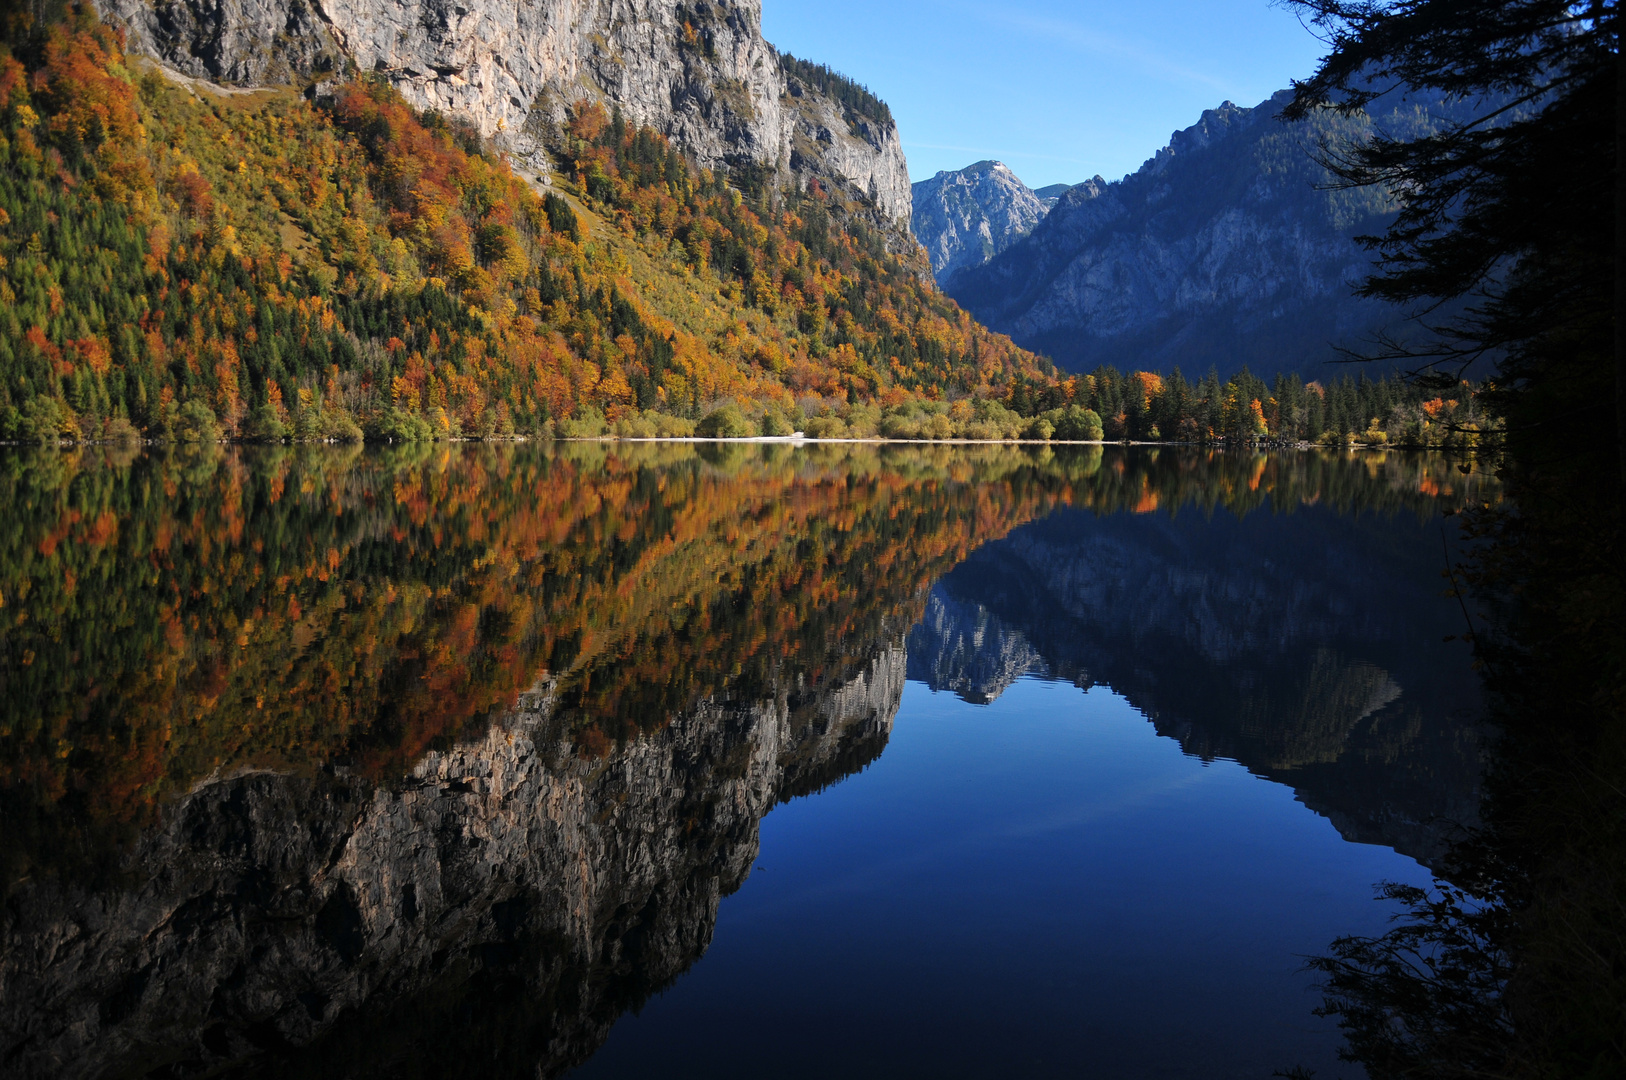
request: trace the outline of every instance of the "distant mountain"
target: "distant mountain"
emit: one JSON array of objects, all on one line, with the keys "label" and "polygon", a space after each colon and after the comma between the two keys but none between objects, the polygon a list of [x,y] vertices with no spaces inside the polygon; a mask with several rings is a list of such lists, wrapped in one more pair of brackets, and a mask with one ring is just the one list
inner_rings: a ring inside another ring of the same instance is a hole
[{"label": "distant mountain", "polygon": [[[1318,139],[1356,136],[1370,129],[1372,119],[1323,117],[1286,126],[1275,118],[1290,96],[1285,90],[1251,110],[1226,102],[1183,131],[1135,173],[1118,182],[1088,181],[1061,192],[1054,208],[1027,236],[981,266],[970,267],[943,281],[946,290],[985,323],[1078,372],[1106,362],[1122,367],[1202,372],[1213,364],[1226,376],[1247,364],[1257,375],[1292,369],[1313,376],[1334,354],[1329,342],[1358,340],[1378,327],[1399,322],[1396,309],[1351,297],[1351,286],[1370,270],[1371,257],[1352,237],[1382,231],[1394,209],[1383,192],[1329,190],[1330,175],[1311,156]],[[1371,108],[1391,133],[1420,130],[1440,111],[1440,103],[1385,99]]]},{"label": "distant mountain", "polygon": [[1034,193],[1045,206],[1047,210],[1053,209],[1060,198],[1073,186],[1066,184],[1054,184],[1034,191]]},{"label": "distant mountain", "polygon": [[939,284],[944,286],[963,269],[980,266],[1029,234],[1054,204],[1054,197],[1047,201],[1022,183],[1005,164],[995,161],[982,161],[956,172],[939,172],[932,178],[912,185],[913,205],[911,224],[915,236],[926,248]]}]

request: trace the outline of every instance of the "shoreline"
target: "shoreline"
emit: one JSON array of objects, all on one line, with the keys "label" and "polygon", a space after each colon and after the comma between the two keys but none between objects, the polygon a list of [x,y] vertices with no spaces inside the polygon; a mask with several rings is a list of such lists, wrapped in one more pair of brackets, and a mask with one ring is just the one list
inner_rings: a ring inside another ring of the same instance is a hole
[{"label": "shoreline", "polygon": [[[517,436],[500,439],[461,438],[431,441],[427,443],[505,445],[561,443],[618,443],[776,445],[797,446],[819,445],[1016,446],[1074,446],[1180,448],[1219,450],[1254,450],[1398,451],[1449,453],[1468,456],[1498,452],[1498,448],[1466,449],[1455,447],[1433,447],[1410,444],[1377,444],[1350,443],[1331,446],[1311,442],[1217,443],[1130,440],[950,439],[908,439],[877,436],[848,438],[779,436],[723,437],[678,436],[585,436],[544,438]],[[41,443],[0,440],[0,449],[64,449],[95,446],[124,446],[134,448],[196,446],[366,446],[415,445],[403,440],[360,440],[265,441],[229,439],[210,442],[185,443],[154,439],[122,440],[90,439]]]}]

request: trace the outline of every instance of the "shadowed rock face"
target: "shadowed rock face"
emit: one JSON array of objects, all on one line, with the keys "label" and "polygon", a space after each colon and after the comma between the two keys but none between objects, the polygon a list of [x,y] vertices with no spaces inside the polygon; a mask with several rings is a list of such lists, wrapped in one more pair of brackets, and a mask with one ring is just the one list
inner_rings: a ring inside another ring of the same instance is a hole
[{"label": "shadowed rock face", "polygon": [[1020,675],[1031,671],[1119,692],[1193,756],[1233,758],[1260,775],[1292,786],[1304,803],[1330,820],[1348,840],[1386,845],[1426,862],[1437,861],[1460,826],[1478,822],[1482,708],[1477,680],[1448,634],[1461,632],[1460,615],[1438,596],[1438,564],[1427,559],[1416,519],[1344,516],[1303,506],[1290,516],[1112,515],[1062,511],[979,550],[934,588],[925,619],[910,636],[910,675],[975,702],[991,701]]},{"label": "shadowed rock face", "polygon": [[[985,323],[1079,372],[1108,363],[1131,369],[1205,371],[1212,363],[1226,376],[1246,365],[1261,375],[1297,370],[1311,378],[1323,373],[1335,342],[1354,343],[1380,328],[1399,325],[1401,311],[1352,296],[1352,288],[1371,271],[1370,256],[1353,237],[1381,232],[1393,208],[1379,193],[1329,190],[1330,177],[1311,156],[1318,138],[1349,138],[1369,122],[1320,119],[1288,126],[1275,119],[1289,94],[1282,92],[1250,109],[1225,102],[1179,133],[1137,172],[1111,184],[1098,177],[1067,190],[1031,234],[988,261],[945,282],[946,290]],[[1373,116],[1390,129],[1404,128],[1435,107],[1385,102],[1372,106]]]},{"label": "shadowed rock face", "polygon": [[281,1075],[453,1076],[472,1059],[496,1076],[555,1076],[593,1053],[617,1017],[685,970],[708,946],[720,898],[742,885],[757,854],[759,820],[777,801],[819,789],[880,755],[903,690],[902,642],[884,646],[856,677],[820,690],[787,686],[769,701],[706,700],[662,729],[598,758],[571,741],[554,717],[549,689],[539,687],[478,740],[429,755],[396,784],[374,785],[334,768],[312,778],[254,773],[205,783],[177,804],[145,835],[112,881],[25,880],[7,900],[0,958],[0,1054],[8,1076],[99,1077],[188,1074],[222,1068]]},{"label": "shadowed rock face", "polygon": [[192,76],[255,86],[354,66],[386,76],[413,106],[462,117],[523,155],[535,150],[536,124],[557,123],[577,99],[597,100],[663,132],[709,168],[725,163],[767,165],[786,183],[835,182],[873,203],[886,221],[907,229],[911,190],[896,125],[869,121],[854,129],[838,121],[843,110],[815,90],[788,82],[775,49],[761,37],[761,2],[750,0],[674,4],[660,0],[540,0],[509,4],[438,0],[98,0],[102,9],[130,28],[132,46]]}]

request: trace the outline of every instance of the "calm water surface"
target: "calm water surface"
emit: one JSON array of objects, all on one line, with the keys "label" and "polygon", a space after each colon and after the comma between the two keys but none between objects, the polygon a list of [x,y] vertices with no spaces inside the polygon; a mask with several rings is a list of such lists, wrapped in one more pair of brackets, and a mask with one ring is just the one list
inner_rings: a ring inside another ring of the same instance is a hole
[{"label": "calm water surface", "polygon": [[1242,456],[1119,450],[579,446],[503,450],[8,454],[0,466],[0,857],[6,896],[0,946],[0,1059],[8,1076],[238,1076],[958,1076],[1261,1077],[1296,1063],[1346,1077],[1300,958],[1382,924],[1372,882],[1423,881],[1458,823],[1473,821],[1479,786],[1478,690],[1440,574],[1456,536],[1441,511],[1497,495],[1489,477],[1438,457],[1312,455]]}]

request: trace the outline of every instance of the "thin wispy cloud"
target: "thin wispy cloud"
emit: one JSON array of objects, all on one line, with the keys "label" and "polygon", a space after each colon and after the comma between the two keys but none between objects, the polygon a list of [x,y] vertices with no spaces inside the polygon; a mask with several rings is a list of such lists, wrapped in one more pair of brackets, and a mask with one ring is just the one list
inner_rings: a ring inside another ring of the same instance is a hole
[{"label": "thin wispy cloud", "polygon": [[1211,87],[1228,96],[1235,96],[1237,88],[1228,81],[1205,72],[1175,63],[1148,45],[1098,31],[1072,21],[1032,15],[998,5],[955,3],[950,6],[969,17],[1052,44],[1061,43],[1082,54],[1112,57],[1129,62],[1146,71],[1182,81]]}]

